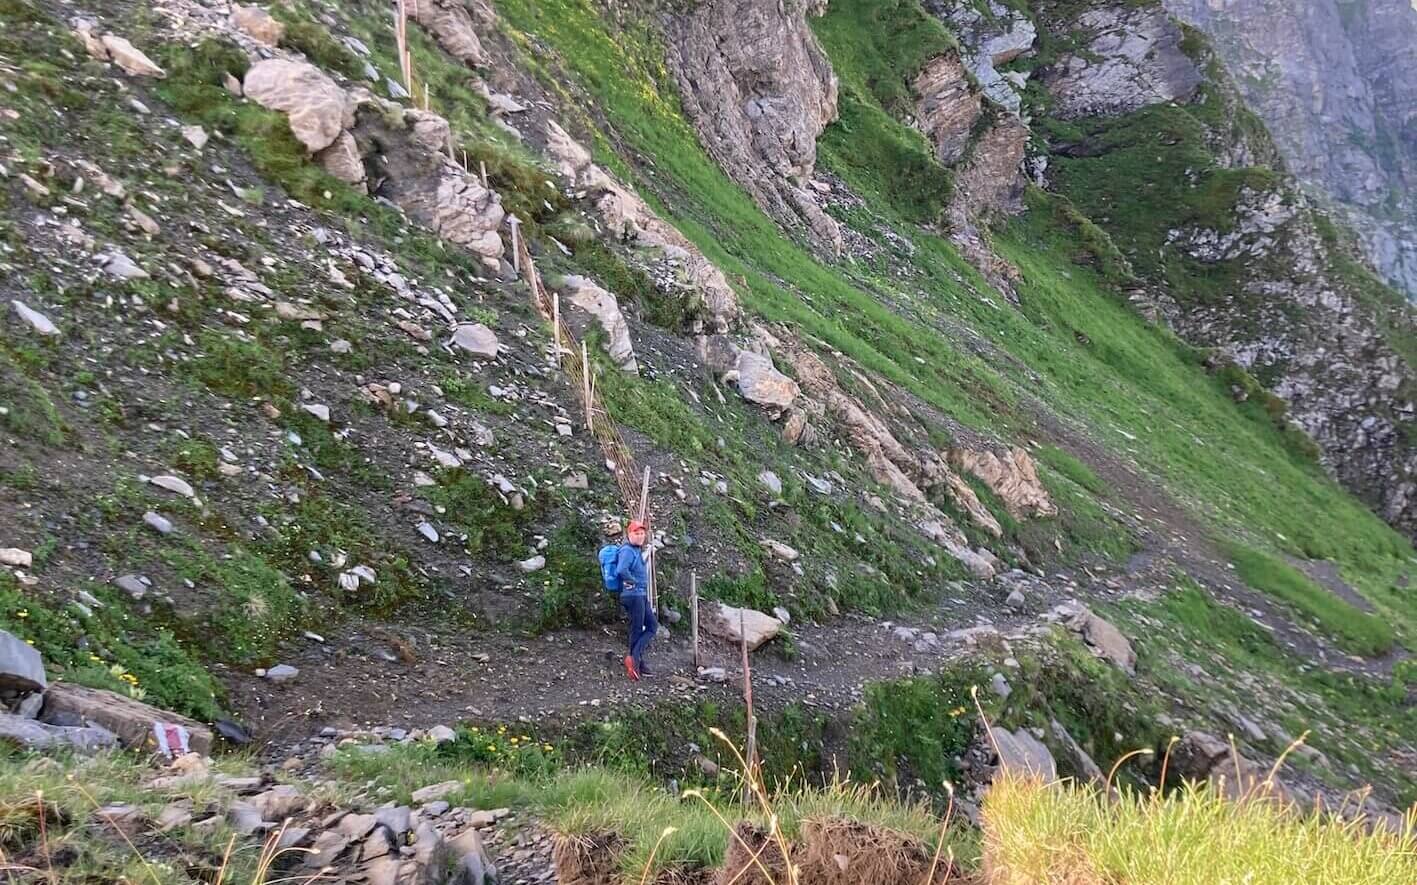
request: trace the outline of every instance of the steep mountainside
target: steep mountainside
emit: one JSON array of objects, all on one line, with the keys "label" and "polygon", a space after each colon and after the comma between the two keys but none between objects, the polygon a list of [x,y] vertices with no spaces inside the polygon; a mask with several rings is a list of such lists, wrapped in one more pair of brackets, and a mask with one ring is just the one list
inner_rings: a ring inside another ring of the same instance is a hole
[{"label": "steep mountainside", "polygon": [[[237,719],[271,752],[321,735],[449,724],[554,730],[573,750],[538,765],[611,763],[663,782],[717,784],[709,727],[743,728],[733,689],[748,631],[770,771],[827,777],[835,769],[936,798],[945,780],[975,789],[999,766],[967,689],[987,682],[989,715],[1082,779],[1174,733],[1213,751],[1231,731],[1251,773],[1309,732],[1283,783],[1304,804],[1372,784],[1362,808],[1383,816],[1417,800],[1412,533],[1417,530],[1416,337],[1409,305],[1364,267],[1345,230],[1299,190],[1210,45],[1152,2],[961,3],[913,0],[606,2],[599,0],[291,0],[256,8],[215,0],[0,0],[0,439],[0,628],[37,648],[53,677],[111,690],[210,722]],[[650,652],[659,678],[630,684],[619,667],[622,614],[601,586],[595,551],[642,507],[651,519],[663,634]],[[690,663],[687,605],[701,597],[704,661]],[[0,702],[32,714],[35,695],[0,679]],[[1217,777],[1224,753],[1199,753],[1187,776]],[[1136,758],[1122,776],[1151,784],[1166,773]]]},{"label": "steep mountainside", "polygon": [[1382,275],[1410,297],[1417,297],[1417,6],[1403,0],[1168,0],[1167,9],[1213,38],[1248,105],[1264,119],[1296,177],[1333,202],[1361,236],[1366,254]]}]

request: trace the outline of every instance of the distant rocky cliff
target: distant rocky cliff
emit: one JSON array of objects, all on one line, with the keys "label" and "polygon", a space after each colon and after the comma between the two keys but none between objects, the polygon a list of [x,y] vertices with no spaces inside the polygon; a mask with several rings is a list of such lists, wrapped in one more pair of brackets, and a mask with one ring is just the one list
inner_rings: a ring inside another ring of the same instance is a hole
[{"label": "distant rocky cliff", "polygon": [[1251,108],[1263,117],[1295,175],[1342,206],[1374,265],[1391,283],[1417,298],[1417,6],[1409,0],[1164,0],[1170,12],[1209,34]]}]

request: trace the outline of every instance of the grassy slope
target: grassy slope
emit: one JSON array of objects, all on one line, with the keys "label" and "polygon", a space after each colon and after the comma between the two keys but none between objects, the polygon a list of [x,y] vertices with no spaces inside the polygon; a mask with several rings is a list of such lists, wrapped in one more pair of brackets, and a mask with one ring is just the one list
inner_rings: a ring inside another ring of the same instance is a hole
[{"label": "grassy slope", "polygon": [[[1291,455],[1274,427],[1245,416],[1201,368],[1198,353],[1139,319],[1099,275],[1075,264],[1076,235],[1047,209],[1047,197],[1035,195],[1033,210],[999,235],[997,248],[1023,271],[1021,311],[1006,310],[946,242],[907,223],[920,206],[897,207],[877,180],[838,158],[874,155],[882,140],[925,148],[914,133],[891,120],[881,102],[899,105],[913,62],[944,37],[922,37],[919,8],[910,2],[881,7],[858,0],[835,3],[816,27],[841,79],[845,102],[870,110],[871,125],[836,124],[823,137],[823,163],[848,180],[875,213],[913,241],[919,279],[907,287],[867,268],[823,265],[787,238],[709,160],[681,115],[654,35],[643,29],[616,30],[588,0],[503,0],[497,6],[517,33],[551,48],[590,93],[618,143],[652,161],[655,185],[674,221],[731,275],[747,282],[741,294],[750,310],[816,336],[967,423],[1017,436],[1032,424],[1021,404],[1032,391],[1056,410],[1090,428],[1097,438],[1161,476],[1173,493],[1222,534],[1251,534],[1257,544],[1301,555],[1333,558],[1403,637],[1417,635],[1417,612],[1394,591],[1393,578],[1405,565],[1411,547],[1312,466]],[[1019,361],[987,364],[931,326],[935,317],[960,319]],[[912,35],[896,42],[904,58],[877,41],[851,39],[858,22],[887,32]],[[884,301],[909,304],[915,321],[884,308]],[[628,172],[602,140],[601,156]],[[1338,620],[1363,617],[1349,606],[1339,609]]]}]

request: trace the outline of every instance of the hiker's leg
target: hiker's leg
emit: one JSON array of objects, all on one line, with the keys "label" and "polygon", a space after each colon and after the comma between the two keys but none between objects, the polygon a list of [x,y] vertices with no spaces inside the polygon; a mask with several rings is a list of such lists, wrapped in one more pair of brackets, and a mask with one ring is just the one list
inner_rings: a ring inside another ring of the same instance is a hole
[{"label": "hiker's leg", "polygon": [[638,652],[646,627],[646,617],[648,609],[646,597],[642,595],[628,597],[625,601],[630,621],[628,652],[638,661]]},{"label": "hiker's leg", "polygon": [[620,600],[622,607],[625,611],[627,618],[627,653],[633,654],[634,645],[638,637],[639,625],[636,614],[635,597],[629,596],[622,596]]},{"label": "hiker's leg", "polygon": [[642,631],[631,652],[637,665],[642,664],[644,652],[657,633],[657,620],[653,611],[646,598],[642,598],[643,603],[642,626]]}]

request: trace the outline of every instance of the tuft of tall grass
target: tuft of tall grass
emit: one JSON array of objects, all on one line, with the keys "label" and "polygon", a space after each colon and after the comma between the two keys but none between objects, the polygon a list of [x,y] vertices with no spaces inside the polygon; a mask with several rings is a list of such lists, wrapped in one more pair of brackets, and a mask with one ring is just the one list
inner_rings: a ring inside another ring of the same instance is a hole
[{"label": "tuft of tall grass", "polygon": [[1417,818],[1409,813],[1400,832],[1370,830],[1368,820],[1343,821],[1328,815],[1304,814],[1269,797],[1256,795],[1234,802],[1206,786],[1190,785],[1162,796],[1124,790],[1111,802],[1097,789],[1006,777],[994,781],[984,805],[984,867],[989,881],[998,885],[1125,882],[1129,885],[1174,885],[1242,882],[1257,885],[1417,882]]}]

